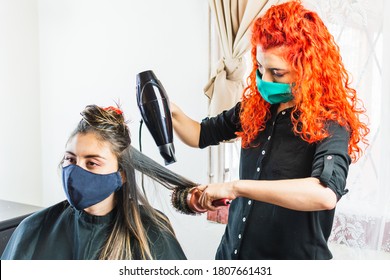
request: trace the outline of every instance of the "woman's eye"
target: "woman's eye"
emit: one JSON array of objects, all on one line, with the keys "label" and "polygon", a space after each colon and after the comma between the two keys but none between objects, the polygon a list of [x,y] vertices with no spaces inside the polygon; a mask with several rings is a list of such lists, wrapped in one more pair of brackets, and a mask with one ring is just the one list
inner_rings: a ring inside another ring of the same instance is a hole
[{"label": "woman's eye", "polygon": [[86,164],[90,167],[94,167],[99,165],[95,162],[90,161],[91,162],[89,162]]},{"label": "woman's eye", "polygon": [[67,156],[65,156],[63,160],[63,165],[64,167],[71,164],[76,164],[76,162],[75,158]]},{"label": "woman's eye", "polygon": [[73,162],[74,160],[75,159],[70,157],[66,157],[65,156],[64,161]]},{"label": "woman's eye", "polygon": [[274,76],[278,78],[281,78],[286,74],[284,73],[274,71],[273,73],[273,77]]}]

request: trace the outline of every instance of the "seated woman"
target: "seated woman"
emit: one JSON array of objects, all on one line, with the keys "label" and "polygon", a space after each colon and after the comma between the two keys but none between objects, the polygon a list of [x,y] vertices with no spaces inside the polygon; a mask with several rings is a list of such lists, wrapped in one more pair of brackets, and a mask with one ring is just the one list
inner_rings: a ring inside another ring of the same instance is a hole
[{"label": "seated woman", "polygon": [[25,218],[14,232],[3,254],[1,259],[119,259],[154,259],[158,260],[173,259],[187,259],[166,216],[152,207],[136,185],[135,170],[139,170],[169,189],[190,189],[197,185],[170,171],[139,152],[131,146],[130,133],[121,110],[115,107],[102,108],[91,104],[81,113],[82,118],[67,142],[64,156],[61,163],[63,188],[68,199]]}]

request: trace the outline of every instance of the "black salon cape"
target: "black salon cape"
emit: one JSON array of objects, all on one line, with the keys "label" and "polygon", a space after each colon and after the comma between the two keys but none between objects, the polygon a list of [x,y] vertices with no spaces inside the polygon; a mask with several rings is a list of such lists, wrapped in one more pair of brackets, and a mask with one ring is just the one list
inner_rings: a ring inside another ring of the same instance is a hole
[{"label": "black salon cape", "polygon": [[[5,249],[1,258],[2,260],[19,259],[62,260],[81,259],[86,260],[97,259],[106,239],[112,228],[112,222],[116,213],[115,210],[105,216],[93,216],[83,211],[79,211],[70,206],[66,200],[55,205],[37,212],[23,220],[13,233]],[[178,259],[187,259],[178,241],[174,237],[167,233],[155,228],[150,223],[144,222],[150,242],[151,249],[154,259],[161,260]]]}]

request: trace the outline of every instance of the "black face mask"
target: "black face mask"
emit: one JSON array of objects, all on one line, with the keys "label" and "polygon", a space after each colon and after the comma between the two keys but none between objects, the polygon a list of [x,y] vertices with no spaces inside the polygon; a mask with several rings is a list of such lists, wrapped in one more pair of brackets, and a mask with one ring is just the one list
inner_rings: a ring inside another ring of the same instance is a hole
[{"label": "black face mask", "polygon": [[85,209],[102,201],[113,193],[121,188],[122,184],[121,176],[119,171],[111,174],[96,174],[88,171],[76,165],[70,165],[63,168],[62,173],[62,180],[65,193],[70,204],[74,207],[79,210]]}]

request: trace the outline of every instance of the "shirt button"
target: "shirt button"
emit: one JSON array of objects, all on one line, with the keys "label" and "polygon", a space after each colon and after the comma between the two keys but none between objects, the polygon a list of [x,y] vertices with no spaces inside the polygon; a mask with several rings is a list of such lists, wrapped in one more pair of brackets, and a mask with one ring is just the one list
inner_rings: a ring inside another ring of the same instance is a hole
[{"label": "shirt button", "polygon": [[246,221],[246,217],[243,217],[242,221],[245,222]]},{"label": "shirt button", "polygon": [[258,172],[260,172],[260,167],[259,167],[255,170]]},{"label": "shirt button", "polygon": [[250,199],[248,202],[248,205],[251,205],[252,201]]},{"label": "shirt button", "polygon": [[236,255],[238,251],[237,250],[236,248],[234,251],[235,256]]},{"label": "shirt button", "polygon": [[268,136],[268,140],[272,139],[271,138],[271,136]]},{"label": "shirt button", "polygon": [[332,156],[328,155],[330,156],[327,156],[327,159],[330,160],[332,159]]},{"label": "shirt button", "polygon": [[265,150],[264,150],[261,152],[263,156],[265,154]]},{"label": "shirt button", "polygon": [[238,238],[241,239],[242,235],[240,234],[239,233]]}]

